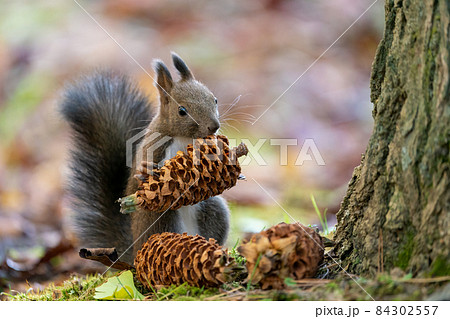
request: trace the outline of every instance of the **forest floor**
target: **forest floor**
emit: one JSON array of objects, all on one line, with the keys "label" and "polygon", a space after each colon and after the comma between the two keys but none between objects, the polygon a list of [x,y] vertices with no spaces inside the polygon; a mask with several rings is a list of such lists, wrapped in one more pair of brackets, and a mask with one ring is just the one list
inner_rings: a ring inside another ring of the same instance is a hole
[{"label": "forest floor", "polygon": [[[287,282],[287,288],[282,290],[261,290],[256,287],[236,282],[217,288],[199,288],[186,285],[165,287],[157,287],[152,291],[148,291],[136,282],[136,287],[144,296],[144,300],[157,301],[171,300],[176,301],[239,301],[276,300],[280,301],[297,300],[350,300],[367,301],[374,300],[378,301],[419,300],[444,300],[448,299],[450,291],[449,277],[427,278],[411,278],[407,276],[396,278],[381,273],[374,279],[367,279],[355,276],[339,275],[334,279],[307,279]],[[58,287],[52,284],[40,291],[34,291],[31,286],[28,293],[19,293],[15,295],[13,291],[3,294],[3,300],[39,300],[43,301],[54,300],[64,301],[73,300],[94,300],[95,290],[114,274],[110,273],[106,276],[90,275],[83,277],[73,276]],[[122,300],[118,298],[111,299]]]},{"label": "forest floor", "polygon": [[[229,283],[216,288],[203,288],[188,286],[187,284],[155,287],[151,290],[147,289],[133,277],[134,282],[131,286],[135,287],[143,300],[159,301],[172,300],[176,301],[191,300],[214,300],[218,301],[233,300],[305,300],[309,301],[320,300],[396,301],[401,300],[450,300],[450,276],[427,278],[415,278],[397,267],[389,273],[379,273],[372,278],[363,277],[348,273],[343,269],[330,257],[333,233],[333,228],[328,228],[323,212],[321,213],[314,201],[315,211],[310,212],[310,219],[314,214],[322,226],[320,233],[326,245],[324,261],[319,267],[315,278],[306,278],[301,280],[285,279],[285,288],[281,290],[261,290],[258,286],[239,281]],[[50,300],[68,301],[101,299],[96,293],[110,278],[117,277],[123,273],[110,270],[106,271],[106,267],[97,262],[80,258],[69,240],[61,238],[57,245],[45,250],[23,252],[11,250],[10,255],[0,266],[0,300],[9,300],[18,301],[35,300],[46,301]],[[244,265],[245,259],[235,250],[241,238],[231,236],[229,242],[230,254],[239,264]],[[114,300],[133,299],[133,296],[119,296],[115,292],[107,299]],[[248,211],[246,221],[258,222]],[[270,215],[279,221],[281,217],[274,213]],[[245,214],[238,207],[234,207],[241,214]],[[268,207],[262,207],[261,210],[267,211]],[[238,228],[240,223],[231,226]],[[259,210],[253,207],[253,211]]]},{"label": "forest floor", "polygon": [[[416,278],[398,268],[393,269],[390,273],[379,273],[373,278],[367,278],[350,274],[343,269],[330,257],[332,253],[329,246],[325,251],[325,257],[316,274],[316,278],[307,278],[299,280],[288,278],[284,280],[285,288],[278,290],[263,290],[257,285],[251,284],[244,280],[231,282],[216,288],[209,288],[189,286],[185,283],[178,286],[153,286],[150,290],[145,287],[136,279],[135,270],[125,271],[105,270],[106,266],[94,261],[77,258],[76,262],[86,266],[83,271],[94,273],[83,275],[76,272],[62,274],[40,284],[34,285],[29,283],[28,279],[23,280],[21,285],[16,283],[13,287],[18,287],[19,292],[10,286],[0,293],[0,300],[25,301],[35,300],[42,301],[68,301],[105,299],[110,300],[136,299],[154,301],[163,301],[167,300],[180,301],[240,301],[275,300],[279,301],[300,300],[314,301],[319,300],[377,301],[424,300],[450,300],[450,276],[426,278]],[[245,259],[237,253],[236,246],[230,250],[229,254],[241,266],[245,265]],[[128,282],[122,274],[129,272]],[[35,274],[30,280],[38,278]]]}]

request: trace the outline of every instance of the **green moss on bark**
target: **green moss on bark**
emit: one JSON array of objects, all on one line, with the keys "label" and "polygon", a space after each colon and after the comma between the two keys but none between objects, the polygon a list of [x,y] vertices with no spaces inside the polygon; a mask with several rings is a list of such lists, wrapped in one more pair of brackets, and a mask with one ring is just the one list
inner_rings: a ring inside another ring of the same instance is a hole
[{"label": "green moss on bark", "polygon": [[414,234],[408,232],[407,237],[405,244],[401,247],[399,249],[398,257],[396,261],[394,262],[394,266],[398,267],[404,270],[408,268],[414,249]]},{"label": "green moss on bark", "polygon": [[430,276],[434,277],[437,276],[449,276],[450,274],[450,263],[446,257],[442,256],[438,256],[433,262],[431,266]]}]

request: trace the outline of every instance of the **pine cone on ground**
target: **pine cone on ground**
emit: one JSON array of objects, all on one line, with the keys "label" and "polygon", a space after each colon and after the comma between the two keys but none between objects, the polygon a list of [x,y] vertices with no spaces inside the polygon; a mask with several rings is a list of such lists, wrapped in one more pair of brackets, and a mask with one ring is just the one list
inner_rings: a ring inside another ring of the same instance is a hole
[{"label": "pine cone on ground", "polygon": [[134,194],[120,199],[123,214],[134,211],[134,205],[138,205],[150,211],[161,212],[171,209],[175,210],[187,205],[192,205],[217,195],[234,186],[240,177],[241,168],[236,158],[247,154],[248,150],[244,143],[230,150],[228,138],[219,134],[218,136],[209,136],[204,139],[197,139],[195,145],[189,143],[186,153],[179,151],[176,156],[165,162],[162,168],[154,168],[144,162],[144,166],[136,176],[139,182],[138,191]]},{"label": "pine cone on ground", "polygon": [[248,273],[248,280],[254,284],[260,283],[263,289],[281,289],[285,287],[284,278],[300,279],[313,277],[315,275],[319,265],[323,258],[324,250],[321,237],[312,229],[303,225],[281,223],[252,236],[250,239],[243,241],[243,244],[238,248],[238,252],[245,257],[247,261],[246,265]]},{"label": "pine cone on ground", "polygon": [[165,232],[161,234],[155,234],[151,236],[138,253],[135,259],[136,274],[139,281],[150,290],[150,286],[161,285],[181,284],[185,282],[193,286],[216,287],[234,279],[237,273],[242,273],[242,269],[235,263],[233,258],[229,257],[227,251],[217,244],[214,239],[207,240],[203,237],[198,235],[195,236]]}]

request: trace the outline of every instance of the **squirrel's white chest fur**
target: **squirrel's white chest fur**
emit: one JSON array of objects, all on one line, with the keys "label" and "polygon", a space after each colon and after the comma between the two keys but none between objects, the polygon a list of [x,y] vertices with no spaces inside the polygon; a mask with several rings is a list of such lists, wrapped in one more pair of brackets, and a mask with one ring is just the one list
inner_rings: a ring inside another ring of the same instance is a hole
[{"label": "squirrel's white chest fur", "polygon": [[[183,225],[183,232],[186,232],[190,235],[195,235],[199,233],[197,218],[198,212],[200,209],[199,203],[194,205],[186,206],[181,207],[177,210],[181,217]],[[169,159],[175,156],[178,151],[186,151],[187,145],[192,143],[194,141],[190,138],[182,137],[173,137],[173,141],[170,146],[169,145],[165,151],[164,161]]]}]

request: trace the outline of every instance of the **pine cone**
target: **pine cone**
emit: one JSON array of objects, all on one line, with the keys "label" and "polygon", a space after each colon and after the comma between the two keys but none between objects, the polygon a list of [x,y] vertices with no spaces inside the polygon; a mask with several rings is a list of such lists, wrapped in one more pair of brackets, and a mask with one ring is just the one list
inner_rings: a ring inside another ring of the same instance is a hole
[{"label": "pine cone", "polygon": [[187,282],[189,285],[211,287],[219,286],[226,282],[233,280],[239,271],[242,273],[242,269],[236,264],[233,258],[229,257],[227,252],[212,239],[207,240],[203,237],[198,235],[195,236],[165,232],[165,233],[152,235],[137,254],[134,264],[135,264],[137,278],[143,285],[150,289],[150,285],[169,285],[173,284],[177,285]]},{"label": "pine cone", "polygon": [[247,154],[248,148],[242,143],[237,147],[230,150],[227,137],[220,135],[196,140],[195,149],[192,143],[187,146],[187,153],[179,151],[176,156],[165,162],[162,168],[143,167],[137,176],[139,182],[138,191],[134,194],[120,200],[123,213],[134,212],[134,205],[138,205],[150,211],[161,212],[171,209],[176,210],[183,206],[194,204],[220,194],[225,190],[235,186],[236,182],[240,177],[241,168],[236,158]]},{"label": "pine cone", "polygon": [[262,289],[280,289],[285,287],[284,279],[288,277],[295,279],[309,278],[314,276],[323,257],[324,251],[321,236],[317,234],[314,230],[306,226],[295,224],[289,224],[281,223],[252,236],[249,240],[245,240],[242,245],[238,248],[238,252],[245,257],[247,261],[246,265],[248,273],[248,280],[254,284],[261,283]]}]

